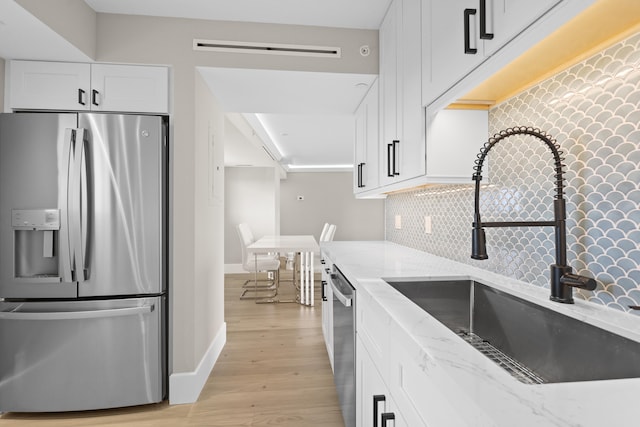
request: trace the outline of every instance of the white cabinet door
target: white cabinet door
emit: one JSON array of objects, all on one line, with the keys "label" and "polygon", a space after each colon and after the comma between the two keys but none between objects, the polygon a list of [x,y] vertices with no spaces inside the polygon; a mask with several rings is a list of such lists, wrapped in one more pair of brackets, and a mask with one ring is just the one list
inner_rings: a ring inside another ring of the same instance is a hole
[{"label": "white cabinet door", "polygon": [[152,113],[168,113],[168,71],[166,67],[44,62],[32,61],[9,61],[9,107],[13,109],[90,111],[106,111]]},{"label": "white cabinet door", "polygon": [[[454,1],[422,0],[423,32],[423,101],[426,105],[430,103],[481,63],[485,57],[477,51],[480,44],[478,33],[478,14],[477,10],[478,0],[458,0]],[[465,13],[466,9],[473,10],[474,14]]]},{"label": "white cabinet door", "polygon": [[412,178],[424,174],[425,166],[425,154],[421,92],[422,71],[421,50],[421,0],[394,0],[389,9],[380,29],[380,78],[381,134],[380,159],[382,159],[380,170],[380,184],[384,185]]},{"label": "white cabinet door", "polygon": [[94,64],[92,68],[92,91],[91,95],[92,111],[128,111],[158,113],[168,113],[168,71],[166,67],[130,66],[126,65]]},{"label": "white cabinet door", "polygon": [[421,0],[402,0],[401,29],[402,27],[399,52],[401,59],[401,136],[399,152],[400,160],[399,178],[403,180],[425,174],[425,148],[424,111],[422,107],[422,66],[421,55],[422,49],[421,26]]},{"label": "white cabinet door", "polygon": [[334,365],[333,360],[333,292],[329,282],[329,277],[331,273],[332,265],[330,259],[322,254],[321,257],[321,261],[322,277],[321,282],[323,298],[322,299],[322,330],[332,370]]},{"label": "white cabinet door", "polygon": [[383,396],[386,401],[390,396],[385,384],[377,370],[366,349],[366,348],[358,336],[356,342],[356,406],[357,410],[356,419],[356,426],[369,427],[374,426],[374,411],[379,423],[380,414],[386,411],[386,402],[379,396]]},{"label": "white cabinet door", "polygon": [[[483,415],[445,373],[434,358],[426,352],[420,349],[406,331],[396,323],[391,324],[391,333],[394,338],[390,351],[390,376],[387,384],[392,395],[398,412],[413,426],[425,425],[430,426],[465,427],[474,424],[472,418],[477,415],[479,421]],[[487,425],[484,421],[476,425]]]},{"label": "white cabinet door", "polygon": [[395,402],[369,354],[366,347],[360,339],[356,339],[356,425],[363,427],[426,427],[418,418],[407,419]]},{"label": "white cabinet door", "polygon": [[357,194],[378,187],[378,177],[379,171],[378,166],[379,128],[378,107],[379,101],[378,84],[377,79],[371,86],[368,92],[357,110],[355,115],[356,125],[354,177],[354,193]]},{"label": "white cabinet door", "polygon": [[90,110],[89,96],[90,88],[90,64],[42,62],[34,61],[9,61],[8,66],[9,86],[7,90],[9,98],[9,107],[13,109],[27,109]]},{"label": "white cabinet door", "polygon": [[462,0],[452,1],[422,0],[423,32],[423,103],[428,105],[481,64],[491,55],[504,46],[562,0]]},{"label": "white cabinet door", "polygon": [[398,84],[399,75],[398,71],[399,61],[398,57],[399,31],[399,5],[401,0],[395,0],[390,6],[379,30],[380,59],[379,72],[380,118],[380,153],[379,157],[382,161],[380,165],[380,184],[386,184],[395,181],[395,169],[398,165],[393,163],[393,157],[394,141],[399,141],[399,113],[398,109],[400,104],[398,100],[399,93]]},{"label": "white cabinet door", "polygon": [[486,13],[486,20],[487,32],[492,34],[492,39],[484,41],[484,55],[488,56],[503,46],[561,1],[562,0],[479,0],[481,4],[484,1]]}]

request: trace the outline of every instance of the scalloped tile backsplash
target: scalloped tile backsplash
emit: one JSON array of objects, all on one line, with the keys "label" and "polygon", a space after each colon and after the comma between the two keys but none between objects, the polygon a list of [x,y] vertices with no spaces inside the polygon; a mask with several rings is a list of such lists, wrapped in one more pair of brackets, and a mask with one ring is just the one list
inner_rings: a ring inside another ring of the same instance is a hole
[{"label": "scalloped tile backsplash", "polygon": [[[629,312],[629,305],[640,305],[640,32],[569,68],[491,109],[489,113],[489,128],[491,135],[509,127],[528,126],[541,129],[557,140],[565,157],[567,213],[567,259],[575,272],[597,278],[599,285],[595,292],[575,291],[575,297]],[[470,240],[473,209],[473,186],[467,185],[442,185],[388,196],[386,203],[386,235],[388,240],[529,282],[542,287],[548,287],[549,265],[555,261],[553,228],[486,228],[489,260],[477,261],[470,259]],[[481,214],[484,221],[553,220],[554,173],[551,153],[541,141],[531,137],[509,137],[498,144],[489,152],[490,182],[481,189]],[[432,234],[425,234],[424,216],[432,216]],[[402,230],[394,229],[394,216],[402,214]],[[478,149],[485,141],[478,141]]]}]

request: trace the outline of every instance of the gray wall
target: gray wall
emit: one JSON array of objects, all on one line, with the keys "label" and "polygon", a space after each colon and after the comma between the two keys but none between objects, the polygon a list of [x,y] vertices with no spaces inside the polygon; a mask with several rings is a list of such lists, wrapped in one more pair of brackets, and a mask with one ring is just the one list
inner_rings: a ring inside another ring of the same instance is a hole
[{"label": "gray wall", "polygon": [[89,57],[94,59],[96,55],[96,36],[97,16],[96,12],[92,9],[82,0],[49,0],[45,1],[37,0],[15,0],[18,4],[45,23],[53,30],[59,34]]},{"label": "gray wall", "polygon": [[[595,292],[575,291],[575,297],[623,311],[630,311],[629,305],[640,305],[640,113],[637,108],[640,97],[640,32],[582,62],[548,79],[490,110],[489,131],[494,134],[505,128],[523,125],[541,128],[558,141],[566,159],[566,181],[568,262],[577,273],[595,277],[599,284]],[[473,190],[471,185],[433,187],[389,196],[386,205],[387,216],[386,227],[389,240],[545,287],[549,286],[549,265],[554,263],[553,230],[549,228],[506,228],[486,230],[489,260],[471,261],[471,226],[473,219]],[[481,212],[483,221],[553,220],[553,165],[550,151],[538,139],[510,137],[502,141],[489,153],[491,187],[482,190]],[[432,234],[424,234],[424,215],[432,216]],[[396,230],[392,221],[396,214],[402,215],[402,229]],[[479,149],[485,141],[478,141]]]},{"label": "gray wall", "polygon": [[[353,177],[351,172],[298,172],[287,174],[287,178],[281,181],[280,212],[280,226],[281,234],[313,234],[317,240],[325,222],[336,224],[337,228],[334,240],[384,240],[384,201],[379,199],[356,199],[353,194]],[[298,201],[296,196],[303,196],[304,200]]]},{"label": "gray wall", "polygon": [[278,178],[274,167],[225,167],[225,247],[224,260],[225,264],[241,264],[241,250],[236,228],[239,223],[248,223],[256,239],[266,235],[277,234],[278,226],[278,216],[279,206],[277,206],[279,187]]}]

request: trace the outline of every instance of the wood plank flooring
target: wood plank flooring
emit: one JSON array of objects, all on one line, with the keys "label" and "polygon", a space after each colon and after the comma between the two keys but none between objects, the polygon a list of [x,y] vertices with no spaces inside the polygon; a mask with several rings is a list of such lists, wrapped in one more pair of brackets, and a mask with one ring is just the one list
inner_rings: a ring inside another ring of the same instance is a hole
[{"label": "wood plank flooring", "polygon": [[[57,414],[30,414],[10,413],[0,416],[0,426],[72,427],[77,426],[184,426],[259,427],[266,426],[289,427],[344,427],[321,329],[321,311],[319,291],[316,296],[316,306],[312,308],[291,304],[255,304],[253,300],[239,300],[240,288],[247,275],[227,275],[225,279],[225,317],[227,324],[227,342],[197,403],[185,405],[169,405],[165,403],[129,408]],[[290,299],[293,294],[291,284],[284,281],[281,285],[281,299]],[[282,271],[283,278],[291,273]]]}]

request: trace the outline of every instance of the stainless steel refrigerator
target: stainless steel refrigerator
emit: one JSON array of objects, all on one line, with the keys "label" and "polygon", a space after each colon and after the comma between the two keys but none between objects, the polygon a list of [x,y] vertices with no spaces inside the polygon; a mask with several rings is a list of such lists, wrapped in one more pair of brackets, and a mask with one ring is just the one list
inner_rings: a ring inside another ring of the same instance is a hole
[{"label": "stainless steel refrigerator", "polygon": [[23,113],[0,114],[0,412],[42,412],[73,411],[136,405],[162,401],[166,394],[167,368],[166,318],[167,264],[167,199],[168,117],[118,114],[52,113]]}]

